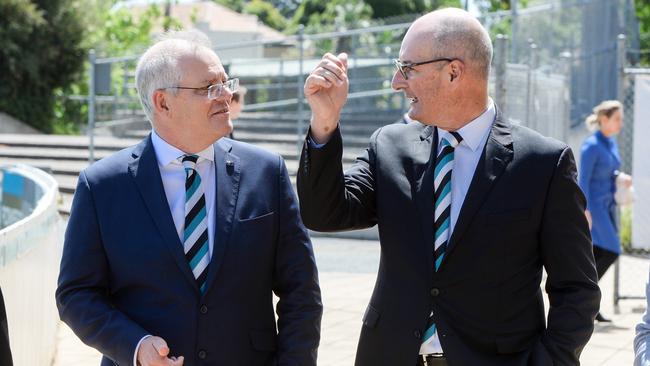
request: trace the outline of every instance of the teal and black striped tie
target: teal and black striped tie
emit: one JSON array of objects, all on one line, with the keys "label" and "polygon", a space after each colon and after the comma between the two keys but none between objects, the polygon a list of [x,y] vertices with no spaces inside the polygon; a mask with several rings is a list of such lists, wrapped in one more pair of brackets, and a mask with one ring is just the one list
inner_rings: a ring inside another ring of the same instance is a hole
[{"label": "teal and black striped tie", "polygon": [[[444,258],[450,233],[451,192],[452,188],[451,180],[454,161],[454,151],[456,146],[462,141],[462,137],[456,132],[452,132],[441,138],[441,149],[436,158],[434,174],[434,203],[435,207],[434,222],[435,241],[434,250],[434,271],[437,272]],[[435,336],[436,330],[436,326],[431,313],[429,321],[429,326],[425,333],[424,338],[425,342]]]},{"label": "teal and black striped tie", "polygon": [[184,239],[183,243],[185,256],[189,264],[195,278],[202,294],[205,292],[205,286],[210,258],[209,257],[209,249],[207,223],[206,203],[205,196],[201,182],[201,178],[198,172],[195,168],[198,159],[198,155],[183,155],[182,160],[186,175],[185,188],[185,210],[184,233]]}]

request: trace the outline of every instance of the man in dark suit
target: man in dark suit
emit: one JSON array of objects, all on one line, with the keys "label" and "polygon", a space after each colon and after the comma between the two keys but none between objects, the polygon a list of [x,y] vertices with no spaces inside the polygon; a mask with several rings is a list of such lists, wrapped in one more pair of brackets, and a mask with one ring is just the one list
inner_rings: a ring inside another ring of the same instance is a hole
[{"label": "man in dark suit", "polygon": [[[600,298],[586,218],[584,214],[585,200],[577,185],[574,160],[570,149],[564,144],[508,122],[488,96],[488,76],[493,48],[486,30],[468,13],[454,8],[429,13],[415,21],[403,39],[392,88],[403,91],[410,100],[409,116],[420,123],[390,124],[375,132],[365,153],[344,173],[341,166],[342,138],[337,123],[347,96],[347,55],[326,54],[306,80],[305,92],[312,111],[311,127],[302,155],[297,179],[302,217],[307,227],[320,231],[350,230],[378,225],[382,253],[376,285],[364,316],[356,361],[356,366],[435,365],[577,365],[582,348],[591,336]],[[543,268],[547,272],[546,289],[551,304],[546,324],[541,288]]]},{"label": "man in dark suit", "polygon": [[[228,78],[218,57],[196,34],[184,34],[156,43],[140,59],[136,72],[136,81],[143,106],[153,126],[153,132],[136,146],[123,150],[92,165],[80,174],[66,234],[56,299],[61,317],[83,341],[104,354],[101,365],[260,365],[316,365],[322,309],[316,268],[311,243],[300,219],[297,202],[283,161],[280,156],[247,144],[224,138],[232,129],[229,116],[229,101],[239,82]],[[279,298],[276,324],[273,301],[274,292]]]},{"label": "man in dark suit", "polygon": [[9,338],[7,318],[4,300],[1,289],[0,290],[0,365],[7,366],[13,365],[12,357]]}]

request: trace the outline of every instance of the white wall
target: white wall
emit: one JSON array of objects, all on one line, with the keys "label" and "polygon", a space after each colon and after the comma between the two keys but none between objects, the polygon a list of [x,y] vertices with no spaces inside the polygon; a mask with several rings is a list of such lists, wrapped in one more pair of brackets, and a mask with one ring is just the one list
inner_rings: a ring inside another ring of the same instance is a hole
[{"label": "white wall", "polygon": [[633,180],[636,197],[633,207],[632,236],[632,244],[634,248],[650,249],[650,102],[650,75],[637,75],[635,81],[634,123],[633,166]]}]

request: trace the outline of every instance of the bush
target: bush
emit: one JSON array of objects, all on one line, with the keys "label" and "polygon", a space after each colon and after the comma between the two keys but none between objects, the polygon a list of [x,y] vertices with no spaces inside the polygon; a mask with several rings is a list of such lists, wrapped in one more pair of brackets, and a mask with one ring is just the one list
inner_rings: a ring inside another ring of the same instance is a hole
[{"label": "bush", "polygon": [[623,251],[628,253],[632,251],[631,240],[632,242],[632,207],[629,205],[621,208],[620,213],[620,239]]},{"label": "bush", "polygon": [[84,32],[78,14],[78,3],[74,0],[44,0],[40,1],[18,0],[0,0],[0,45],[0,71],[0,109],[20,120],[44,132],[52,132],[51,122],[54,115],[55,90],[66,87],[78,78],[85,58],[85,51],[81,46]]}]

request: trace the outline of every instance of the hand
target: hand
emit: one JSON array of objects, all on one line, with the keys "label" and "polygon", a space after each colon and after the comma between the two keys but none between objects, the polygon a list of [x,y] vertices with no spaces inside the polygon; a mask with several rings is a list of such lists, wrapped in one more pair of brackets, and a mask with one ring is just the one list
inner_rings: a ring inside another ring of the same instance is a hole
[{"label": "hand", "polygon": [[311,136],[315,143],[321,144],[328,141],[336,127],[339,121],[341,111],[347,100],[349,81],[347,75],[347,53],[342,53],[337,56],[330,53],[326,53],[319,64],[310,74],[305,81],[304,92],[312,112],[311,129]]},{"label": "hand", "polygon": [[588,223],[588,226],[591,231],[592,225],[592,217],[589,210],[585,210],[585,215],[587,219]]},{"label": "hand", "polygon": [[152,335],[151,337],[145,338],[140,345],[137,356],[138,365],[143,366],[183,366],[184,356],[177,357],[167,357],[170,351],[164,339]]},{"label": "hand", "polygon": [[623,173],[619,173],[616,178],[618,182],[626,188],[630,188],[632,185],[632,178],[630,175]]}]

